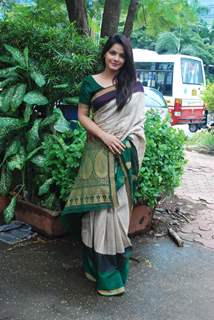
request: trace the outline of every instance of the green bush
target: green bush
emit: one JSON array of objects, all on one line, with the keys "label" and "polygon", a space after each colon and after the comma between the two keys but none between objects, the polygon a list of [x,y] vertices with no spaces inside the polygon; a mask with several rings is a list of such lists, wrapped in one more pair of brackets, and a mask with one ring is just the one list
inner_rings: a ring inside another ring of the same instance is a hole
[{"label": "green bush", "polygon": [[78,96],[80,84],[84,75],[93,73],[98,65],[97,56],[99,48],[91,38],[77,33],[75,27],[65,19],[60,24],[57,11],[55,25],[53,19],[53,13],[51,20],[42,16],[48,12],[39,11],[37,7],[31,6],[27,8],[16,6],[8,15],[4,20],[0,20],[0,48],[5,44],[13,45],[21,50],[28,46],[31,58],[48,81],[47,86],[44,93],[49,99],[53,103],[57,100],[70,96]]},{"label": "green bush", "polygon": [[152,111],[146,113],[145,132],[147,143],[146,150],[143,162],[140,171],[137,184],[136,201],[146,204],[152,207],[154,207],[161,198],[166,195],[173,192],[174,188],[179,185],[182,175],[185,162],[184,155],[184,145],[185,137],[182,131],[178,131],[170,126],[168,120],[161,120],[160,115]]},{"label": "green bush", "polygon": [[[145,132],[147,139],[147,147],[143,163],[141,167],[138,179],[136,197],[136,201],[146,204],[152,207],[156,205],[160,198],[169,193],[173,192],[174,188],[178,186],[182,175],[185,162],[184,157],[184,145],[185,137],[182,131],[178,131],[170,126],[168,120],[162,121],[159,115],[152,112],[148,112],[145,124]],[[46,188],[48,183],[45,183],[46,187],[40,185],[40,191],[45,188],[47,195],[51,188],[56,192],[61,201],[63,207],[69,195],[72,185],[77,174],[86,136],[83,128],[80,127],[72,131],[57,135],[58,137],[49,136],[43,144],[43,148],[44,166],[48,172],[48,180],[52,187]],[[38,176],[36,180],[38,181]]]},{"label": "green bush", "polygon": [[[42,154],[43,170],[46,180],[41,184],[39,180],[39,176],[35,177],[35,183],[38,187],[38,192],[39,196],[49,195],[51,191],[55,193],[57,197],[60,201],[63,206],[68,197],[72,187],[73,183],[78,171],[83,150],[86,139],[86,131],[80,126],[76,129],[67,131],[63,133],[58,133],[54,135],[48,135],[42,144],[43,150]],[[42,204],[51,209],[56,209],[56,203],[51,204],[50,202],[47,203],[47,199],[42,199],[41,204]]]},{"label": "green bush", "polygon": [[206,87],[204,92],[203,95],[203,99],[208,110],[210,111],[214,111],[214,83],[209,83]]}]

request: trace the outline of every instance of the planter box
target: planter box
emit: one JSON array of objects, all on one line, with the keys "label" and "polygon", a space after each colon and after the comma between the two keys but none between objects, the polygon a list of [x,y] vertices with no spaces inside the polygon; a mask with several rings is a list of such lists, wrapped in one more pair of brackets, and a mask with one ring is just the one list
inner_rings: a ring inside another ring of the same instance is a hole
[{"label": "planter box", "polygon": [[154,209],[145,205],[137,205],[139,206],[135,206],[132,212],[129,228],[129,235],[136,235],[136,234],[149,231],[151,228],[153,212],[154,212]]},{"label": "planter box", "polygon": [[16,214],[16,219],[32,226],[32,228],[42,234],[51,238],[52,238],[64,235],[66,233],[60,220],[60,212],[56,211],[52,211],[33,204],[29,202],[21,200],[17,201],[15,216]]},{"label": "planter box", "polygon": [[4,224],[4,221],[3,210],[6,208],[10,201],[10,198],[6,196],[0,196],[0,224]]}]

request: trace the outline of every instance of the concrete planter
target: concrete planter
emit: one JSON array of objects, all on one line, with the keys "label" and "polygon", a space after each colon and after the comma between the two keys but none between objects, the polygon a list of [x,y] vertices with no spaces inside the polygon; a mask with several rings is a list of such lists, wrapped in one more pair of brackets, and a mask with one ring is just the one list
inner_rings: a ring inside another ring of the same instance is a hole
[{"label": "concrete planter", "polygon": [[51,238],[57,237],[65,234],[65,231],[62,224],[60,220],[60,212],[56,211],[52,211],[33,204],[29,202],[21,200],[18,200],[17,203],[15,215],[17,220],[21,221],[32,226],[35,231],[37,231],[42,234]]},{"label": "concrete planter", "polygon": [[7,196],[0,196],[0,224],[4,224],[4,221],[3,210],[6,208],[10,201],[10,198]]},{"label": "concrete planter", "polygon": [[131,219],[130,218],[129,233],[130,235],[134,235],[140,233],[149,231],[151,228],[153,212],[154,212],[154,209],[145,205],[138,205],[136,206],[135,206],[132,212]]}]

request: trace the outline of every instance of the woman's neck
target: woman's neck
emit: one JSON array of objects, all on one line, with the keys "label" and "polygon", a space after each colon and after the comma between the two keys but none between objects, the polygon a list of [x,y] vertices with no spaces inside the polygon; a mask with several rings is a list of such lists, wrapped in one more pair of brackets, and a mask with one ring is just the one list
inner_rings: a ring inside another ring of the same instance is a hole
[{"label": "woman's neck", "polygon": [[114,72],[116,71],[112,71],[108,69],[105,69],[102,73],[103,78],[109,79],[113,80],[118,73],[118,71]]}]

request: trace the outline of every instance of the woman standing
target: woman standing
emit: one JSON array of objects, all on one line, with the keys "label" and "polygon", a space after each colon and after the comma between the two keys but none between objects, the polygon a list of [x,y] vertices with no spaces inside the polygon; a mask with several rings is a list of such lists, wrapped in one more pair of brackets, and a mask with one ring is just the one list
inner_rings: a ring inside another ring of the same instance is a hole
[{"label": "woman standing", "polygon": [[[88,138],[81,163],[79,172],[68,200],[62,214],[63,221],[70,214],[76,214],[85,212],[82,219],[83,263],[85,274],[88,279],[96,282],[96,289],[99,294],[107,296],[118,295],[125,292],[125,284],[127,279],[131,249],[131,244],[128,234],[129,221],[132,208],[132,202],[138,170],[143,158],[145,147],[145,141],[143,125],[144,121],[143,98],[143,88],[140,83],[136,82],[136,77],[131,46],[128,38],[123,35],[115,34],[108,39],[102,51],[102,57],[104,69],[101,73],[85,77],[82,84],[79,101],[78,112],[78,119],[88,132]],[[93,115],[92,120],[89,116],[90,107]]]}]

